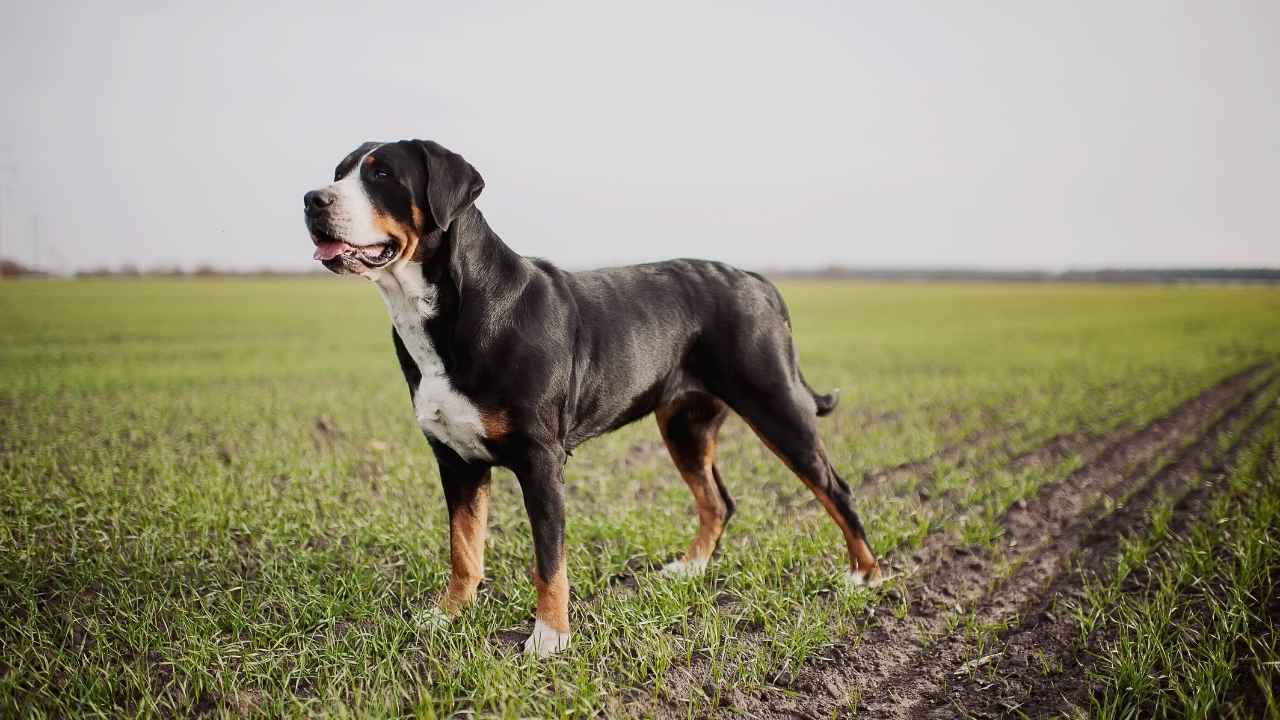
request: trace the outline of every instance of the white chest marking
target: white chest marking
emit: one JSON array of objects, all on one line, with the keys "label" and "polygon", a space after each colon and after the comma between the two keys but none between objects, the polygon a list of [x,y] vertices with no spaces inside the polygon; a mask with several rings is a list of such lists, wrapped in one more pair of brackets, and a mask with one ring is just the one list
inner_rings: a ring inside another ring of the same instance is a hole
[{"label": "white chest marking", "polygon": [[383,298],[399,336],[421,372],[421,379],[413,397],[415,414],[422,430],[431,438],[445,444],[466,460],[493,460],[483,442],[484,426],[479,410],[463,395],[454,389],[447,376],[442,362],[423,326],[423,321],[434,316],[436,309],[436,287],[425,282],[420,263],[396,263],[395,267],[369,273]]}]

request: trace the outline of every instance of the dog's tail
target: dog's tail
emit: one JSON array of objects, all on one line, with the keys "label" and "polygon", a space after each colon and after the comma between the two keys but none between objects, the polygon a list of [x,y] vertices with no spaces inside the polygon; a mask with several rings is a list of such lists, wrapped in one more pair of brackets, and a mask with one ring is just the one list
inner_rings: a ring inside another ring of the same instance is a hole
[{"label": "dog's tail", "polygon": [[832,413],[838,404],[840,392],[839,388],[833,389],[830,393],[823,395],[819,394],[802,378],[806,389],[813,397],[817,407],[816,414],[820,417],[824,417]]},{"label": "dog's tail", "polygon": [[806,380],[798,367],[798,356],[793,338],[789,336],[792,329],[789,311],[785,302],[777,288],[765,277],[756,273],[748,273],[762,283],[773,300],[773,305],[780,314],[782,320],[788,332],[792,367],[806,391],[813,397],[816,405],[816,416],[824,417],[834,412],[839,400],[839,388],[833,389],[830,393],[823,395],[818,394]]}]

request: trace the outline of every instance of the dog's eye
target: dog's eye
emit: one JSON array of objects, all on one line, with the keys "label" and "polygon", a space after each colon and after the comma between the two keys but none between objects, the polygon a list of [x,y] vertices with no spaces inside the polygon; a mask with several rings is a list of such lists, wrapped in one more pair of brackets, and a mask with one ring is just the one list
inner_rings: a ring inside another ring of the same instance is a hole
[{"label": "dog's eye", "polygon": [[374,179],[383,180],[391,178],[391,174],[390,171],[383,167],[379,166],[374,168],[371,174]]}]

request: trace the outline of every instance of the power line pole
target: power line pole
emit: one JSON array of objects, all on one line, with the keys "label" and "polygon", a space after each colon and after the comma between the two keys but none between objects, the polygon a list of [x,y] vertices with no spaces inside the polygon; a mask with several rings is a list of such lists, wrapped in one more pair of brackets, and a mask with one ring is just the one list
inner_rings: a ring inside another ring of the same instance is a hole
[{"label": "power line pole", "polygon": [[4,210],[8,209],[4,202],[8,199],[10,187],[10,181],[16,173],[16,165],[11,159],[12,145],[3,142],[0,146],[0,258],[4,258],[4,239],[6,228],[5,222],[6,218]]},{"label": "power line pole", "polygon": [[9,185],[7,181],[12,166],[0,164],[0,258],[4,258],[4,240],[6,228],[5,220],[6,220],[5,210],[7,209],[5,202],[9,193]]},{"label": "power line pole", "polygon": [[5,201],[8,190],[8,180],[14,169],[10,157],[11,145],[3,142],[0,146],[0,259],[4,259],[4,248],[3,243],[5,231]]},{"label": "power line pole", "polygon": [[31,217],[32,231],[33,252],[32,269],[36,271],[40,270],[40,219],[38,214],[33,213]]}]

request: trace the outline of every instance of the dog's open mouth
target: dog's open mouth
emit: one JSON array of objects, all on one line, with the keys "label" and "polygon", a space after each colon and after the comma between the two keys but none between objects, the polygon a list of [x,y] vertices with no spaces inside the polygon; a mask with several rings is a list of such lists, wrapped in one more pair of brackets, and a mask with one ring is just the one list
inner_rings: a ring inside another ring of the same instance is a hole
[{"label": "dog's open mouth", "polygon": [[328,263],[338,257],[346,264],[357,262],[371,268],[380,267],[387,264],[395,257],[398,247],[396,241],[389,239],[382,243],[359,246],[353,246],[343,241],[327,238],[317,238],[313,259]]}]

